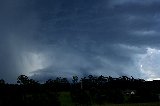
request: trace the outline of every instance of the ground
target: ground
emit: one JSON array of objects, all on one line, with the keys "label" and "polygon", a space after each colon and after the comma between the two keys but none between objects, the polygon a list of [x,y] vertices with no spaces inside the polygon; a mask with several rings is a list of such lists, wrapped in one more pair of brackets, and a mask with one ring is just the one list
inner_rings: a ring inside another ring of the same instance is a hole
[{"label": "ground", "polygon": [[[138,103],[124,104],[108,104],[108,103],[101,105],[94,104],[91,106],[160,106],[160,102],[157,102],[153,103]],[[61,106],[74,106],[74,104],[73,104],[71,99],[70,92],[61,92],[60,91],[59,96],[60,94],[59,99],[61,103]]]}]

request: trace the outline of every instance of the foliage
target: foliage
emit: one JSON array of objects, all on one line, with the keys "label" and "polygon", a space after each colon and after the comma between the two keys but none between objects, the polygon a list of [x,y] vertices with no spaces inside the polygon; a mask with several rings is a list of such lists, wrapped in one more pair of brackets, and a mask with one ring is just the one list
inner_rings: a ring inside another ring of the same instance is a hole
[{"label": "foliage", "polygon": [[[125,106],[131,105],[132,106],[132,103],[156,102],[160,101],[159,100],[160,88],[160,82],[159,80],[153,81],[146,81],[142,79],[135,79],[132,77],[122,76],[118,78],[114,78],[110,76],[106,77],[101,75],[102,76],[96,76],[90,75],[87,77],[81,78],[81,80],[78,80],[78,76],[73,76],[72,83],[69,83],[68,79],[66,78],[58,77],[54,79],[48,79],[45,83],[41,84],[25,75],[20,75],[17,79],[17,84],[7,84],[2,78],[0,81],[0,105],[11,105],[9,106],[16,105],[25,105],[23,106],[31,105],[50,106],[54,104],[54,106],[66,105],[69,104],[70,106],[75,105],[89,106],[90,105],[103,105],[107,104],[108,106],[112,104],[117,104],[116,106],[124,106],[119,104],[125,104]],[[148,106],[147,103],[146,106]],[[157,105],[152,105],[155,106]]]}]

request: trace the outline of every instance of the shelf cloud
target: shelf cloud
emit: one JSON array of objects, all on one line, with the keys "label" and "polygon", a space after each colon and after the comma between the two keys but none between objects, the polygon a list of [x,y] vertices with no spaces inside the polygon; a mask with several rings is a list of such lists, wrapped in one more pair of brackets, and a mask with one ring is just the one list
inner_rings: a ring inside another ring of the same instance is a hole
[{"label": "shelf cloud", "polygon": [[2,78],[9,82],[15,82],[18,75],[24,74],[39,80],[45,80],[48,78],[61,76],[70,78],[74,75],[83,76],[91,74],[98,75],[114,76],[116,77],[124,75],[131,76],[138,78],[151,79],[158,79],[160,74],[158,71],[159,57],[159,50],[160,38],[159,34],[160,20],[160,2],[157,0],[150,0],[142,1],[136,0],[132,1],[128,0],[102,0],[100,1],[94,0],[40,0],[36,1],[30,0],[1,0],[0,3],[0,66],[0,78]]}]

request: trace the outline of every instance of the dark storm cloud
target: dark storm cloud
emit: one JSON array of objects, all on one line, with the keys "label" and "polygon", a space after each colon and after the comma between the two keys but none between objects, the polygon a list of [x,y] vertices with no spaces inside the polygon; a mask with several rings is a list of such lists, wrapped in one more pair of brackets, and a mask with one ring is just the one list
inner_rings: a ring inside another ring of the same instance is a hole
[{"label": "dark storm cloud", "polygon": [[7,81],[11,81],[11,82],[15,81],[17,76],[21,73],[22,73],[23,67],[23,62],[22,58],[23,56],[23,52],[28,51],[28,50],[31,51],[31,49],[35,49],[34,44],[35,43],[33,35],[35,34],[38,22],[37,23],[38,20],[33,12],[27,9],[26,2],[27,1],[14,0],[16,1],[9,0],[5,1],[1,0],[0,3],[0,14],[1,12],[0,19],[0,24],[1,22],[0,29],[0,57],[0,71],[0,77],[5,79]]},{"label": "dark storm cloud", "polygon": [[60,75],[70,77],[76,74],[81,76],[90,74],[105,75],[111,75],[115,76],[122,75],[132,75],[139,78],[141,74],[139,67],[139,55],[142,55],[146,53],[148,47],[159,49],[159,30],[160,22],[159,18],[160,2],[157,0],[147,0],[143,2],[136,0],[132,1],[128,0],[72,0],[41,0],[37,1],[33,0],[0,0],[0,22],[2,23],[0,26],[1,30],[0,37],[0,58],[1,56],[0,64],[0,77],[4,78],[10,81],[16,78],[19,74],[26,74],[41,79],[45,79],[49,77]]}]

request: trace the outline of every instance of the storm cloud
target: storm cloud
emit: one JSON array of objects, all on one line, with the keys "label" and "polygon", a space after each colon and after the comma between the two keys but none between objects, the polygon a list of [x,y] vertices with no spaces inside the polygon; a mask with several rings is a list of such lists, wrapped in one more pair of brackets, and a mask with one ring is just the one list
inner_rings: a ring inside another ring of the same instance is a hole
[{"label": "storm cloud", "polygon": [[53,77],[61,76],[70,78],[74,75],[83,76],[91,74],[95,75],[118,76],[124,75],[143,78],[147,80],[154,79],[158,79],[160,74],[158,71],[158,65],[160,62],[158,59],[160,54],[159,52],[160,38],[159,34],[160,20],[160,2],[157,0],[150,0],[142,1],[136,0],[132,1],[128,0],[69,0],[16,0],[1,0],[0,3],[0,66],[0,77],[9,82],[14,82],[19,74],[24,74],[36,79],[42,80]]}]

